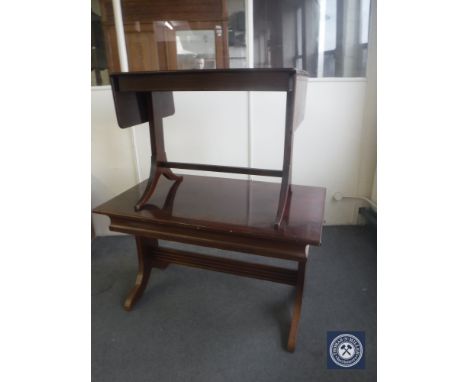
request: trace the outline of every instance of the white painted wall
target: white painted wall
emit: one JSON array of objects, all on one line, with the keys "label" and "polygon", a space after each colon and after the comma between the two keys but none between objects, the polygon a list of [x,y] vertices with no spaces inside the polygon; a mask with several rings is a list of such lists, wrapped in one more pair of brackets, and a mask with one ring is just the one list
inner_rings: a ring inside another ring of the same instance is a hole
[{"label": "white painted wall", "polygon": [[377,1],[371,1],[371,7],[370,28],[368,46],[367,73],[367,81],[365,101],[363,113],[363,117],[361,139],[361,151],[360,169],[358,181],[358,188],[357,192],[361,196],[369,197],[377,204],[377,107]]},{"label": "white painted wall", "polygon": [[[339,202],[333,201],[332,196],[336,191],[348,195],[358,195],[358,178],[360,170],[361,149],[368,149],[362,147],[362,127],[367,81],[360,79],[349,80],[325,79],[309,79],[304,122],[295,133],[294,142],[292,179],[294,184],[323,186],[327,188],[327,201],[325,214],[326,224],[356,224],[355,212],[357,207],[357,202],[347,200]],[[284,137],[285,96],[281,94],[268,94],[257,92],[252,95],[252,167],[281,168],[282,160],[282,148]],[[263,177],[254,177],[259,181]]]},{"label": "white painted wall", "polygon": [[[164,132],[166,149],[168,160],[178,162],[186,162],[232,166],[248,166],[248,100],[246,92],[174,92],[174,100],[176,111],[174,115],[164,119]],[[148,123],[135,127],[135,138],[138,149],[137,153],[141,168],[142,180],[146,179],[149,173],[151,149],[150,150]],[[176,170],[176,172],[191,174],[201,174],[201,171]],[[230,174],[229,177],[236,178],[247,178],[243,175]],[[225,176],[227,175],[210,172],[209,176]]]},{"label": "white painted wall", "polygon": [[[94,87],[91,92],[92,113],[91,111],[92,141],[91,145],[92,153],[92,179],[91,183],[92,189],[92,208],[93,208],[124,191],[137,183],[137,177],[134,152],[130,129],[120,129],[117,124],[112,95],[110,87]],[[96,236],[111,234],[108,229],[109,219],[104,216],[93,214],[92,218]]]}]

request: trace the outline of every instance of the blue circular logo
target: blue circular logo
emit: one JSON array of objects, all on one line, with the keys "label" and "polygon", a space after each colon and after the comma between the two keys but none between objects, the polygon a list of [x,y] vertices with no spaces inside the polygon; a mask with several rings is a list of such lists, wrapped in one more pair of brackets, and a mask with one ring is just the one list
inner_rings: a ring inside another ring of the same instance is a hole
[{"label": "blue circular logo", "polygon": [[349,334],[341,334],[333,339],[330,345],[329,349],[329,353],[331,358],[334,363],[341,367],[349,368],[355,365],[361,360],[363,353],[363,346],[360,340],[356,336]]}]

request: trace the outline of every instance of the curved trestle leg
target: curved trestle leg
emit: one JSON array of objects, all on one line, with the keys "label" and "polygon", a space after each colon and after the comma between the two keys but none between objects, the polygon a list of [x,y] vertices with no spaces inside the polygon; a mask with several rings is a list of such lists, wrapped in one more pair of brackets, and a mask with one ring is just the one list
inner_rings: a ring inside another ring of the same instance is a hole
[{"label": "curved trestle leg", "polygon": [[134,207],[135,211],[140,211],[145,203],[149,200],[153,193],[156,187],[158,181],[161,174],[158,170],[157,164],[155,160],[152,160],[151,165],[150,173],[145,190],[140,198]]},{"label": "curved trestle leg", "polygon": [[287,350],[291,352],[295,351],[299,323],[301,311],[303,292],[304,286],[305,268],[306,262],[298,262],[298,271],[296,289],[296,293],[293,314],[290,329],[287,346]]},{"label": "curved trestle leg", "polygon": [[150,172],[150,176],[147,183],[146,187],[142,195],[134,207],[135,211],[140,211],[147,202],[150,199],[154,192],[158,182],[161,175],[163,175],[169,180],[180,182],[183,178],[182,176],[178,176],[171,171],[171,169],[158,167],[156,161],[152,161]]},{"label": "curved trestle leg", "polygon": [[162,174],[169,180],[178,181],[180,182],[183,178],[183,176],[179,176],[173,173],[171,169],[169,168],[163,168],[165,169],[160,169],[162,170]]},{"label": "curved trestle leg", "polygon": [[152,239],[136,236],[137,251],[139,264],[139,268],[136,280],[135,285],[128,295],[124,303],[124,310],[130,311],[136,302],[142,295],[147,285],[151,273],[152,267],[151,252],[157,247],[157,243],[156,239]]},{"label": "curved trestle leg", "polygon": [[289,216],[290,208],[292,193],[291,186],[286,186],[288,187],[282,185],[279,198],[277,214],[274,225],[275,229],[279,229],[281,225],[284,221],[289,221]]}]

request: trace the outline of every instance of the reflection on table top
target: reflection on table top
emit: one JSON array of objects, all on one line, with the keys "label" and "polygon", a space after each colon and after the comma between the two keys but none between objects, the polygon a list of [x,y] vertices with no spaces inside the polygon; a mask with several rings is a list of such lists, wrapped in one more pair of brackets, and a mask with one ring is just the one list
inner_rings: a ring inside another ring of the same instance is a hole
[{"label": "reflection on table top", "polygon": [[146,181],[135,186],[96,208],[93,212],[116,218],[133,221],[176,226],[253,237],[305,244],[320,245],[324,212],[325,188],[292,185],[289,216],[278,230],[274,228],[274,224],[281,184],[265,182],[202,176],[184,175],[181,182],[177,183],[161,178],[154,194],[142,211],[134,212],[134,205],[144,190]]}]

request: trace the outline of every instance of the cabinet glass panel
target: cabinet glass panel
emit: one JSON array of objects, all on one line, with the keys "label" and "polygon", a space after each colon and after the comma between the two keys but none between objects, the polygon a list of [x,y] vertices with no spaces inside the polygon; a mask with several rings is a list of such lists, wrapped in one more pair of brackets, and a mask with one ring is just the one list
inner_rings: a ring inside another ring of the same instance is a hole
[{"label": "cabinet glass panel", "polygon": [[[129,71],[149,71],[238,68],[247,67],[245,32],[245,0],[182,0],[178,1],[162,0],[120,0],[122,15]],[[105,52],[109,72],[120,72],[120,65],[112,0],[92,0],[99,5],[103,36],[106,45]],[[98,57],[93,62],[93,68],[97,66],[99,55],[94,55]]]},{"label": "cabinet glass panel", "polygon": [[180,30],[175,32],[177,55],[177,69],[216,69],[215,37],[215,32],[212,30]]}]

